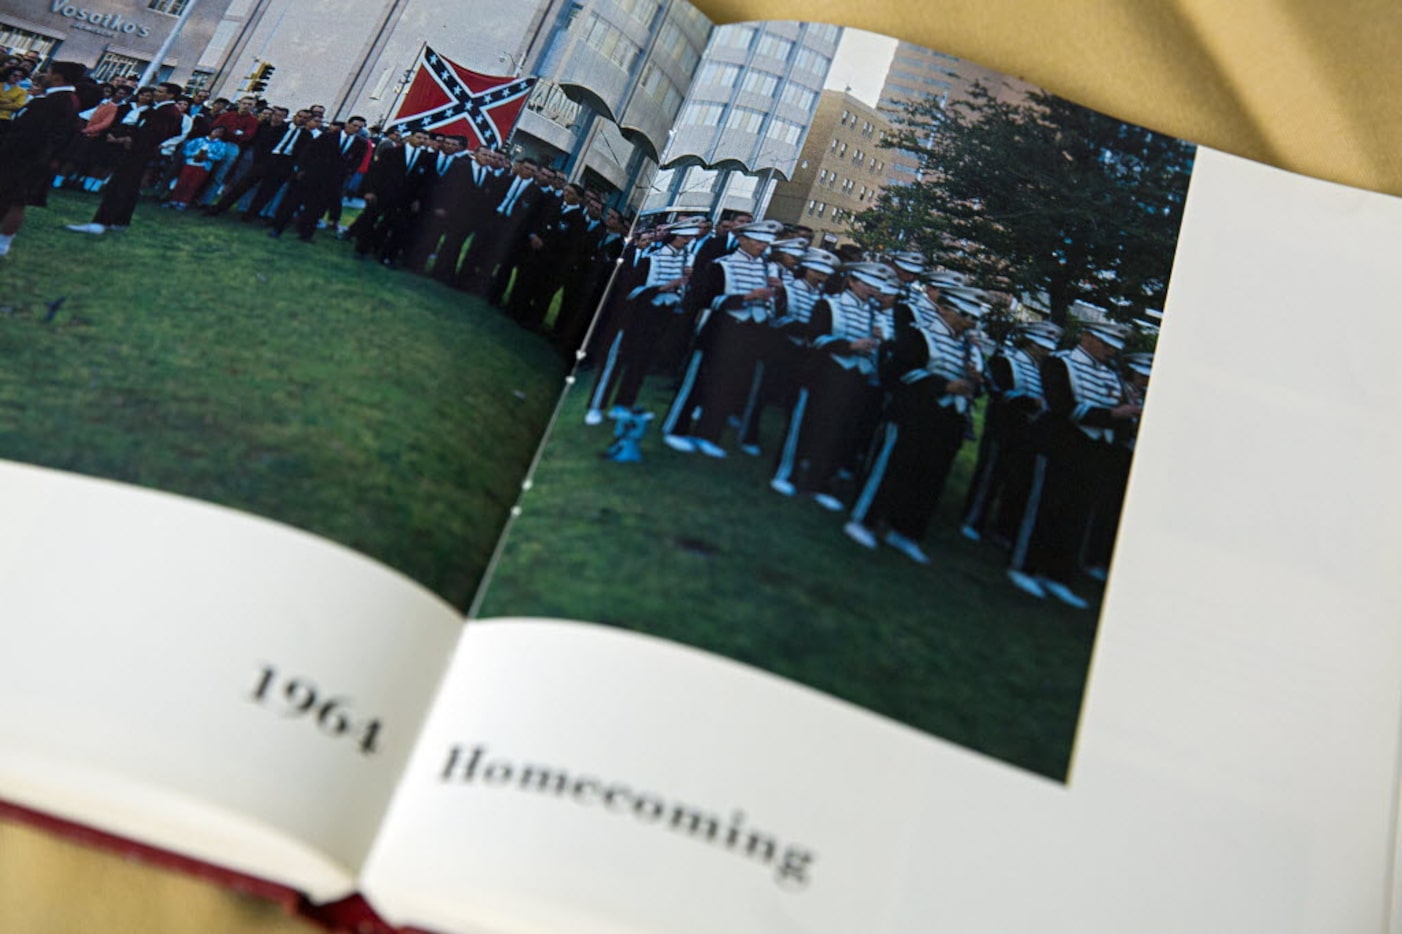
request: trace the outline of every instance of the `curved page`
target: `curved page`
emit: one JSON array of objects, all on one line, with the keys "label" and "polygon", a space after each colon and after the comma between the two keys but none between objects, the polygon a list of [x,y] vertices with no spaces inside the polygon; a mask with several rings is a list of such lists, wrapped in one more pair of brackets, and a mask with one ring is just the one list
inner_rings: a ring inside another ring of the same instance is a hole
[{"label": "curved page", "polygon": [[[365,887],[386,916],[433,930],[791,931],[1066,930],[1297,932],[1382,929],[1389,919],[1402,690],[1402,631],[1396,626],[1398,530],[1399,382],[1392,356],[1401,325],[1386,303],[1402,286],[1392,254],[1402,235],[1400,203],[1203,151],[1194,174],[1149,404],[1087,689],[1064,784],[717,656],[608,627],[509,619],[472,625],[370,860]],[[556,540],[531,536],[524,518],[505,545],[546,563]],[[523,513],[555,483],[548,446]],[[950,716],[985,717],[984,698],[969,691],[951,705]],[[614,606],[628,607],[629,581],[601,583]],[[691,608],[677,604],[672,619],[685,623]],[[920,688],[892,679],[886,692]],[[978,647],[947,647],[951,660]]]},{"label": "curved page", "polygon": [[4,594],[0,668],[0,795],[18,804],[297,887],[316,897],[348,891],[462,623],[453,609],[421,588],[359,555],[273,523],[171,496],[30,467],[0,463],[0,589]]}]

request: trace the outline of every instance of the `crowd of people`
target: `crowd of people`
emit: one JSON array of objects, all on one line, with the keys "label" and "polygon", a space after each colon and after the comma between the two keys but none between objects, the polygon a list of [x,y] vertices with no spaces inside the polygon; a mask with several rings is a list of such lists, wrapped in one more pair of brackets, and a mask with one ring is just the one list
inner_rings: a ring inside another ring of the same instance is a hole
[{"label": "crowd of people", "polygon": [[[1127,326],[1108,321],[1087,323],[1071,336],[1050,321],[1021,322],[995,343],[982,330],[991,297],[957,273],[932,268],[918,252],[871,258],[851,244],[834,253],[811,246],[812,230],[740,214],[713,227],[707,218],[686,218],[628,237],[630,219],[555,168],[484,147],[470,149],[465,137],[367,128],[363,117],[331,121],[318,105],[294,111],[246,96],[233,102],[170,84],[92,83],[77,63],[59,62],[26,75],[25,99],[0,130],[0,256],[8,253],[28,207],[44,204],[48,190],[65,186],[101,196],[92,221],[69,228],[94,237],[128,228],[143,192],[177,212],[196,207],[211,218],[233,212],[279,239],[290,227],[303,242],[324,228],[352,245],[357,258],[418,273],[496,304],[524,327],[549,334],[569,356],[579,347],[615,269],[619,270],[588,351],[595,375],[585,423],[632,416],[646,378],[671,379],[677,388],[660,430],[672,450],[720,460],[734,448],[758,457],[765,412],[781,413],[770,486],[784,496],[803,496],[846,518],[844,534],[866,549],[883,542],[919,564],[931,562],[923,543],[961,446],[978,441],[978,463],[966,494],[961,534],[1008,549],[1008,580],[1026,594],[1084,608],[1074,583],[1081,572],[1104,578],[1152,358],[1142,353],[1116,358],[1131,336]],[[346,203],[363,207],[352,224],[340,224]],[[19,63],[6,72],[6,90],[21,79]],[[987,397],[981,422],[973,417],[978,398]]]},{"label": "crowd of people", "polygon": [[[838,254],[810,246],[812,230],[740,215],[714,227],[705,218],[684,218],[630,240],[590,351],[595,370],[585,424],[632,420],[642,386],[649,376],[673,382],[676,392],[661,425],[662,440],[672,450],[721,460],[737,450],[759,457],[765,411],[780,412],[784,429],[771,434],[772,490],[787,497],[805,497],[846,519],[841,531],[861,547],[874,550],[882,542],[921,565],[932,562],[923,544],[957,456],[964,444],[978,441],[977,463],[966,493],[959,530],[965,537],[1006,549],[1008,581],[1025,593],[1084,609],[1090,602],[1076,591],[1078,575],[1105,578],[1153,355],[1125,353],[1130,327],[1111,321],[1087,322],[1073,335],[1045,319],[1016,323],[996,342],[982,331],[993,297],[956,272],[932,268],[918,252],[872,258],[849,245]],[[986,397],[982,420],[973,417],[979,397]]]},{"label": "crowd of people", "polygon": [[[619,253],[630,220],[607,204],[607,194],[569,182],[564,173],[534,160],[483,147],[472,149],[464,136],[370,127],[362,116],[331,121],[320,104],[294,111],[248,95],[232,101],[168,83],[139,87],[133,78],[91,83],[77,63],[56,63],[24,89],[24,102],[15,109],[13,140],[0,139],[0,168],[14,177],[0,188],[0,207],[8,218],[0,232],[0,256],[8,254],[27,207],[44,206],[50,189],[67,188],[101,196],[92,219],[68,229],[94,237],[127,230],[143,196],[176,211],[197,210],[212,218],[235,211],[244,222],[265,224],[274,239],[291,229],[306,243],[323,229],[352,244],[355,257],[422,274],[497,304],[525,328],[547,333],[567,355],[577,348]],[[341,224],[345,205],[360,209],[352,224]]]}]

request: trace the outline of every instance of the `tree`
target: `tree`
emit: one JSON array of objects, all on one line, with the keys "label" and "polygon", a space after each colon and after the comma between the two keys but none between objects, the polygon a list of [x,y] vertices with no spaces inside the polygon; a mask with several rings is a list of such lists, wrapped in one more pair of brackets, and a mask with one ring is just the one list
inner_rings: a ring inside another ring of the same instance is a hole
[{"label": "tree", "polygon": [[885,190],[874,207],[853,219],[852,235],[868,249],[921,249],[944,266],[968,272],[978,285],[1045,302],[1054,321],[1064,325],[1070,305],[1079,299],[1104,308],[1111,317],[1128,321],[1150,307],[1162,308],[1193,156],[1192,145],[1107,117],[1040,91],[1017,101],[998,100],[982,84],[975,84],[968,99],[946,107],[933,96],[907,104],[897,132],[882,145],[916,154],[922,169],[920,182]]}]

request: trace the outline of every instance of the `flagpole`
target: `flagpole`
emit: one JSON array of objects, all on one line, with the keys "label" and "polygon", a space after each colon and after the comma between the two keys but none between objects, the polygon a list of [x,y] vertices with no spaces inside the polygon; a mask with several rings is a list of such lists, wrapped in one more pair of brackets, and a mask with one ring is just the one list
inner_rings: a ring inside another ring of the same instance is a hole
[{"label": "flagpole", "polygon": [[419,48],[416,53],[410,68],[406,69],[394,99],[385,118],[380,121],[381,125],[388,129],[389,124],[398,112],[404,96],[406,95],[416,76],[425,51],[427,47],[427,40],[422,40]]},{"label": "flagpole", "polygon": [[140,86],[146,86],[154,84],[166,57],[170,52],[181,32],[189,20],[198,0],[188,0],[186,5],[179,14],[173,27],[160,46],[140,78]]}]

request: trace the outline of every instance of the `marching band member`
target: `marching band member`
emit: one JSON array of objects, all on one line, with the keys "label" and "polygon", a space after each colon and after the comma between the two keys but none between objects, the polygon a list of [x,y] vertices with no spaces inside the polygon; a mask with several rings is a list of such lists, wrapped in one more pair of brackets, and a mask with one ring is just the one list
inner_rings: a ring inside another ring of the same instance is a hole
[{"label": "marching band member", "polygon": [[[776,291],[770,280],[770,267],[764,255],[783,227],[778,221],[756,221],[733,228],[738,244],[736,250],[714,261],[699,286],[698,305],[702,309],[696,348],[689,359],[683,383],[664,426],[664,439],[671,448],[684,452],[698,451],[714,458],[724,458],[727,452],[718,443],[730,416],[740,412],[750,388],[757,359],[759,339],[774,313]],[[690,437],[678,433],[683,417],[699,406]]]},{"label": "marching band member", "polygon": [[878,527],[888,527],[884,541],[920,565],[931,561],[920,546],[957,453],[964,440],[966,423],[983,369],[982,357],[972,333],[987,308],[975,291],[960,287],[939,289],[936,319],[926,326],[908,305],[899,306],[890,366],[894,379],[887,413],[879,431],[876,451],[844,532],[864,547],[875,548]]},{"label": "marching band member", "polygon": [[671,330],[685,325],[684,300],[690,272],[688,245],[701,230],[699,220],[692,217],[668,226],[658,248],[639,258],[635,264],[623,267],[614,286],[624,297],[618,325],[603,357],[585,418],[586,425],[600,425],[611,398],[615,407],[632,408],[656,351]]},{"label": "marching band member", "polygon": [[844,290],[836,296],[825,296],[813,304],[808,328],[815,352],[805,380],[800,404],[795,405],[771,487],[785,496],[808,492],[825,510],[842,511],[843,504],[831,490],[838,470],[848,463],[864,439],[856,436],[867,412],[879,404],[880,390],[877,384],[877,353],[883,342],[891,338],[891,316],[874,301],[884,288],[891,296],[899,292],[899,281],[885,264],[864,262],[843,266]]},{"label": "marching band member", "polygon": [[1124,348],[1130,328],[1117,322],[1096,322],[1082,329],[1075,348],[1051,354],[1043,365],[1042,381],[1048,406],[1047,430],[1034,466],[1033,482],[1007,574],[1018,589],[1037,597],[1049,596],[1069,606],[1085,609],[1089,603],[1071,589],[1095,497],[1104,486],[1113,461],[1115,437],[1142,411],[1139,404],[1126,401],[1123,384],[1110,361]]},{"label": "marching band member", "polygon": [[1025,505],[1034,452],[1033,437],[1036,422],[1047,409],[1041,382],[1041,364],[1061,340],[1062,328],[1050,321],[1040,321],[1018,326],[990,360],[988,386],[990,394],[982,428],[978,460],[968,490],[961,533],[971,541],[981,541],[986,534],[999,543],[1010,546]]}]

